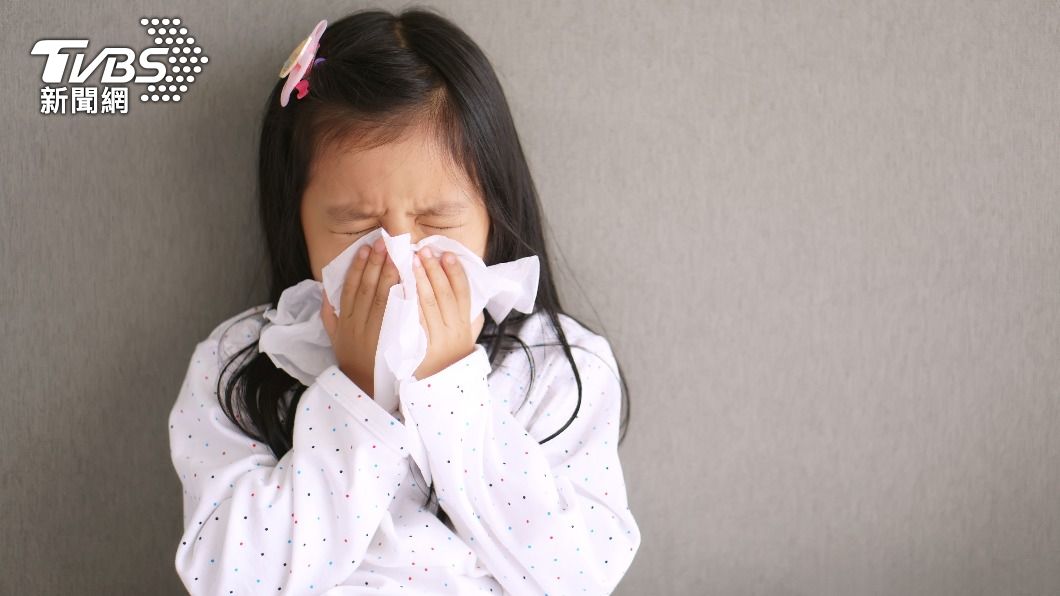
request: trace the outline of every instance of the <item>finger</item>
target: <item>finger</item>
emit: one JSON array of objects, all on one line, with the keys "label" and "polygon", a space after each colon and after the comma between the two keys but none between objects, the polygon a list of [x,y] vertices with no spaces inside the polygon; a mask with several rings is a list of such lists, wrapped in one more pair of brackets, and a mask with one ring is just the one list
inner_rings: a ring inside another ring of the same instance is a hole
[{"label": "finger", "polygon": [[367,325],[369,330],[376,330],[380,328],[382,319],[384,315],[391,288],[400,280],[400,276],[391,258],[387,258],[383,266],[377,286],[374,299],[371,305],[367,318]]},{"label": "finger", "polygon": [[354,306],[354,310],[363,314],[358,315],[364,318],[360,321],[366,324],[367,314],[375,297],[375,292],[382,267],[386,259],[386,253],[384,241],[380,237],[373,244],[371,253],[367,260],[360,284],[357,289]]},{"label": "finger", "polygon": [[437,337],[436,332],[444,325],[430,281],[425,272],[423,265],[423,260],[418,255],[414,255],[413,262],[413,270],[416,277],[417,293],[422,315],[426,322],[429,337]]},{"label": "finger", "polygon": [[461,322],[466,320],[469,316],[470,306],[470,285],[462,264],[458,258],[452,253],[446,252],[441,259],[443,268],[447,274],[452,289],[456,297],[457,313]]},{"label": "finger", "polygon": [[[439,261],[438,255],[428,252],[428,258],[422,259],[423,269],[430,281],[441,318],[441,322],[448,327],[454,328],[462,320],[457,313],[457,305],[455,296],[446,274]],[[428,246],[423,251],[432,251]]]},{"label": "finger", "polygon": [[352,263],[346,274],[344,282],[342,294],[340,298],[340,314],[348,319],[352,315],[358,286],[359,286],[367,261],[367,257],[370,247],[363,246],[358,249],[355,255]]}]

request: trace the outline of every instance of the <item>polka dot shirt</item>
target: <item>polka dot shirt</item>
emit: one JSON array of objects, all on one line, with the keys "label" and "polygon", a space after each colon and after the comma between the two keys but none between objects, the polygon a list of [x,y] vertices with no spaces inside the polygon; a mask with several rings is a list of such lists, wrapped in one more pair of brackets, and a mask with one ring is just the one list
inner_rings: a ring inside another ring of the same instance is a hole
[{"label": "polka dot shirt", "polygon": [[[334,365],[323,371],[303,393],[297,406],[292,448],[277,460],[268,446],[249,438],[223,414],[215,392],[223,361],[257,337],[267,305],[256,306],[224,322],[196,346],[169,418],[171,459],[183,488],[183,531],[175,558],[176,571],[191,594],[533,594],[566,595],[611,593],[629,567],[640,544],[640,532],[629,508],[617,449],[621,393],[610,343],[564,315],[559,315],[582,381],[582,401],[577,417],[562,433],[543,444],[538,443],[565,424],[576,407],[578,390],[569,362],[559,346],[531,347],[536,375],[530,392],[530,367],[523,349],[508,352],[492,370],[484,347],[478,345],[471,354],[429,377],[401,383],[398,396],[409,418],[382,409]],[[426,502],[427,486],[409,451],[423,448],[440,507],[449,515],[452,527],[442,523]],[[518,334],[527,345],[556,341],[544,312],[533,314]]]}]

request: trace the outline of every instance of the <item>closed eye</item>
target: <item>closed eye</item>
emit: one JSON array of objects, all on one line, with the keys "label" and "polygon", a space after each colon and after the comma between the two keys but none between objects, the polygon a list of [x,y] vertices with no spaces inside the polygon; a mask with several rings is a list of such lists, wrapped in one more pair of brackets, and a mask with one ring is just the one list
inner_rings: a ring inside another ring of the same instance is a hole
[{"label": "closed eye", "polygon": [[[371,231],[377,228],[379,226],[375,226],[361,231],[351,232],[340,232],[341,234],[346,235],[361,235]],[[452,229],[460,227],[461,226],[449,226],[445,227],[439,226],[432,226],[423,224],[424,227],[441,230]]]},{"label": "closed eye", "polygon": [[351,232],[339,232],[340,234],[347,235],[360,235],[375,229],[375,227],[361,231]]}]

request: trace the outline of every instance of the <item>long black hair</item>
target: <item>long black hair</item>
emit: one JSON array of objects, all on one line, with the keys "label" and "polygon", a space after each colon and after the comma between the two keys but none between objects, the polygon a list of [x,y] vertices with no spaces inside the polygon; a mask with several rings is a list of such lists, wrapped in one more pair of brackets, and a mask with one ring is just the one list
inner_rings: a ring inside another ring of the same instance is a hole
[{"label": "long black hair", "polygon": [[[558,316],[561,312],[596,334],[593,329],[562,311],[546,248],[538,196],[502,88],[485,54],[461,29],[429,7],[410,7],[397,15],[378,8],[356,12],[328,25],[321,38],[316,56],[325,60],[311,67],[308,95],[299,100],[292,94],[286,108],[278,103],[284,80],[276,82],[266,102],[261,129],[258,179],[259,211],[268,253],[270,306],[276,304],[283,290],[313,276],[300,217],[300,205],[314,155],[327,143],[338,142],[347,147],[369,148],[394,140],[412,123],[425,124],[445,142],[450,159],[465,170],[485,201],[490,223],[484,260],[487,265],[538,255],[540,266],[539,286],[533,313],[511,312],[503,321],[493,321],[488,312],[477,342],[485,346],[492,368],[502,353],[522,348],[531,363],[527,395],[534,380],[533,352],[517,335],[524,320],[542,310],[550,321],[558,341],[535,346],[561,346],[572,368],[578,389],[578,402],[566,423],[540,443],[548,442],[574,422],[581,404],[582,382]],[[278,460],[291,448],[296,408],[305,386],[272,363],[267,354],[258,352],[256,339],[229,358],[218,380],[218,398],[226,415],[250,437],[269,445]],[[624,439],[629,419],[628,387],[619,367],[623,398],[619,443]],[[221,392],[221,380],[231,366],[236,366]],[[427,505],[436,497],[433,483],[427,493]],[[435,513],[448,525],[446,514],[438,507]]]}]

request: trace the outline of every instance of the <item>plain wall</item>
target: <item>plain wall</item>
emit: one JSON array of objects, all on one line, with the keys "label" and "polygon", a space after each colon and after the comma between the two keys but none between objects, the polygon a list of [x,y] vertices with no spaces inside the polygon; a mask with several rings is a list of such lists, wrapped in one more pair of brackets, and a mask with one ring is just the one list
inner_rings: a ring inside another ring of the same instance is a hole
[{"label": "plain wall", "polygon": [[[621,451],[631,505],[644,537],[619,594],[764,594],[1043,595],[1060,593],[1060,432],[1060,6],[1054,2],[448,2],[434,5],[467,30],[491,58],[504,86],[546,211],[568,310],[605,330],[631,385],[632,425]],[[181,594],[173,563],[181,529],[181,487],[169,459],[167,419],[195,344],[224,319],[265,299],[262,246],[255,217],[254,180],[259,109],[292,47],[321,18],[335,19],[368,4],[357,2],[5,2],[0,8],[1,126],[0,363],[1,593]],[[28,54],[37,38],[87,37],[92,46],[143,44],[140,16],[180,16],[212,60],[180,105],[133,104],[127,117],[40,115],[41,59]]]}]

